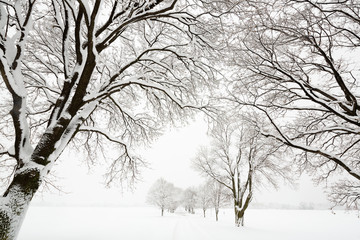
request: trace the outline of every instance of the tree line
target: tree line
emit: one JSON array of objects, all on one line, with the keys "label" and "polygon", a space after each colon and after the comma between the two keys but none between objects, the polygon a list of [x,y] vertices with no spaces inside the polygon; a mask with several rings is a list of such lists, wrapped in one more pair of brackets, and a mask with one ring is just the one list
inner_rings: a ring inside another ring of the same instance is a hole
[{"label": "tree line", "polygon": [[215,208],[216,219],[218,219],[219,208],[225,204],[233,206],[236,226],[244,226],[244,221],[245,213],[254,197],[256,191],[264,187],[277,188],[280,181],[290,184],[294,183],[295,178],[291,160],[287,159],[287,152],[282,144],[274,141],[262,135],[259,130],[254,127],[247,117],[243,116],[227,116],[224,114],[216,120],[210,130],[209,135],[211,139],[210,146],[200,148],[193,160],[193,167],[204,177],[209,180],[202,186],[195,188],[189,188],[183,191],[161,178],[153,185],[148,194],[148,199],[149,203],[156,205],[163,211],[167,209],[173,212],[178,206],[183,205],[191,214],[195,206],[203,209],[204,217],[207,208],[211,205]]},{"label": "tree line", "polygon": [[214,208],[216,222],[217,221],[220,208],[228,205],[230,197],[229,193],[222,185],[215,181],[211,180],[206,181],[205,183],[197,187],[190,187],[184,190],[175,186],[171,183],[162,178],[160,178],[153,183],[147,194],[147,201],[148,203],[157,207],[161,210],[161,216],[163,216],[166,210],[172,213],[174,213],[176,209],[183,207],[185,211],[191,214],[195,214],[195,208],[200,208],[202,211],[204,219],[206,216],[206,211],[211,208]]}]

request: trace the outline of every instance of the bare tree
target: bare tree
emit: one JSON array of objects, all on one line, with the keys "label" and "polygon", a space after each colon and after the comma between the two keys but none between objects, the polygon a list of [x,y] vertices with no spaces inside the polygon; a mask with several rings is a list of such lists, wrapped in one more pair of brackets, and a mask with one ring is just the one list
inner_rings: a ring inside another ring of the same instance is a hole
[{"label": "bare tree", "polygon": [[231,193],[230,195],[228,189],[224,187],[224,185],[213,179],[210,179],[207,183],[208,186],[211,203],[211,204],[214,208],[216,221],[218,221],[219,217],[219,212],[220,208],[226,206],[231,198]]},{"label": "bare tree", "polygon": [[182,189],[175,186],[172,191],[172,194],[169,202],[166,207],[167,208],[169,212],[174,213],[176,210],[182,203],[183,190]]},{"label": "bare tree", "polygon": [[183,193],[183,203],[186,211],[187,211],[192,214],[195,214],[195,210],[194,210],[197,204],[197,192],[195,188],[191,187],[185,189]]},{"label": "bare tree", "polygon": [[161,212],[161,216],[163,216],[165,208],[170,208],[173,203],[174,196],[176,193],[175,188],[173,184],[168,182],[164,179],[160,178],[153,184],[148,193],[147,198],[147,202],[160,208]]},{"label": "bare tree", "polygon": [[[163,120],[173,120],[187,109],[193,109],[198,107],[196,95],[210,82],[206,81],[212,76],[212,69],[204,60],[206,53],[197,54],[200,47],[207,47],[196,15],[202,13],[201,9],[188,8],[187,2],[155,0],[124,1],[40,0],[18,1],[0,1],[0,94],[2,102],[0,124],[1,128],[0,145],[1,166],[5,165],[9,171],[4,173],[5,188],[0,199],[0,239],[15,239],[31,200],[61,154],[70,142],[76,147],[84,145],[91,162],[99,159],[93,153],[103,153],[110,164],[107,179],[108,183],[120,178],[135,177],[141,160],[132,152],[137,140],[148,141],[159,129]],[[101,149],[106,145],[118,152],[109,154]]]},{"label": "bare tree", "polygon": [[203,210],[203,215],[205,219],[206,216],[206,211],[212,204],[211,192],[210,185],[207,183],[205,183],[197,188],[197,202],[199,207]]},{"label": "bare tree", "polygon": [[194,162],[197,169],[206,176],[210,177],[226,188],[230,190],[234,204],[235,222],[235,226],[243,226],[245,212],[249,205],[253,197],[255,186],[264,184],[266,182],[276,187],[278,178],[289,179],[289,169],[284,163],[280,163],[280,159],[278,153],[280,146],[267,141],[267,139],[261,136],[259,132],[252,128],[244,122],[228,121],[223,118],[222,121],[218,121],[215,125],[211,133],[213,139],[213,143],[210,150],[204,148],[200,150]]},{"label": "bare tree", "polygon": [[[249,1],[233,15],[243,19],[238,25],[238,34],[233,34],[231,46],[233,59],[239,74],[232,79],[232,99],[241,106],[251,105],[268,118],[269,127],[262,129],[263,134],[301,151],[298,160],[299,166],[314,173],[318,182],[329,179],[332,173],[340,173],[346,178],[335,185],[330,199],[336,204],[342,204],[355,207],[359,205],[359,190],[360,183],[359,110],[359,62],[356,56],[359,54],[360,32],[360,5],[354,1],[329,1],[296,0],[290,1],[275,0],[265,2],[253,3]],[[256,14],[246,14],[244,8]]]}]

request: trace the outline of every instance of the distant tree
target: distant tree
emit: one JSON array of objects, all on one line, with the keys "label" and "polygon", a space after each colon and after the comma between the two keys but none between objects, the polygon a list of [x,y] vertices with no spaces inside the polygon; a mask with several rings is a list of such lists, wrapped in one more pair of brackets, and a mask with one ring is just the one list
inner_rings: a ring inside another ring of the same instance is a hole
[{"label": "distant tree", "polygon": [[219,121],[215,123],[211,133],[213,140],[211,149],[202,148],[194,161],[195,168],[204,175],[213,179],[231,191],[232,197],[234,203],[235,221],[235,226],[243,226],[245,212],[251,202],[253,195],[255,186],[269,184],[277,188],[277,179],[282,178],[288,180],[290,179],[288,166],[280,161],[279,153],[280,145],[276,144],[263,136],[255,129],[245,121],[238,121],[235,117],[231,121],[222,117]]},{"label": "distant tree", "polygon": [[182,198],[183,190],[177,187],[174,187],[172,191],[172,193],[168,203],[166,207],[167,208],[169,212],[174,213],[177,208],[182,204]]},{"label": "distant tree", "polygon": [[168,182],[164,179],[160,178],[153,184],[148,192],[147,197],[147,202],[160,208],[161,212],[161,216],[163,216],[164,212],[165,209],[169,208],[170,205],[173,204],[173,197],[175,193],[175,188],[173,184]]},{"label": "distant tree", "polygon": [[195,210],[194,210],[197,204],[197,192],[195,188],[190,187],[190,188],[185,189],[183,193],[183,203],[185,207],[185,210],[192,214],[196,213],[195,212]]},{"label": "distant tree", "polygon": [[314,208],[314,204],[311,202],[300,202],[299,205],[299,209],[304,210],[313,210]]},{"label": "distant tree", "polygon": [[223,207],[228,204],[228,203],[231,198],[231,193],[224,185],[213,179],[210,179],[207,183],[207,184],[209,191],[211,206],[214,207],[216,221],[218,221],[219,217],[218,218],[220,208]]},{"label": "distant tree", "polygon": [[197,202],[199,207],[203,210],[203,215],[205,219],[206,216],[206,210],[210,207],[212,206],[211,190],[210,186],[211,187],[207,181],[206,183],[202,185],[197,188]]}]

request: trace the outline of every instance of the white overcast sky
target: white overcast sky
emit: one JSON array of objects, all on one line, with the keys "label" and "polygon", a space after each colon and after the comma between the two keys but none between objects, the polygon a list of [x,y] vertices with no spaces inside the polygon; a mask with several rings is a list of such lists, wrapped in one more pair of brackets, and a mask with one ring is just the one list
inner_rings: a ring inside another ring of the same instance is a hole
[{"label": "white overcast sky", "polygon": [[[93,205],[91,204],[104,205],[141,205],[145,204],[147,191],[155,180],[161,177],[183,189],[201,184],[203,180],[195,170],[191,166],[191,161],[194,157],[198,148],[202,145],[208,144],[208,139],[206,135],[207,127],[204,121],[198,119],[185,126],[177,129],[172,128],[152,144],[151,148],[147,149],[143,154],[151,165],[149,169],[144,169],[141,176],[143,180],[135,185],[135,190],[131,191],[125,187],[119,187],[105,188],[103,182],[103,177],[104,171],[94,167],[89,171],[84,162],[80,161],[82,157],[75,154],[65,152],[58,164],[53,170],[58,179],[56,181],[56,185],[62,188],[63,192],[55,191],[38,193],[34,200],[34,204],[65,204],[69,205],[74,204]],[[296,206],[303,202],[309,202],[329,205],[322,187],[315,187],[308,176],[303,176],[299,182],[298,188],[294,189],[288,186],[283,186],[277,191],[273,189],[265,189],[255,195],[255,201],[263,203],[276,203],[287,204]]]}]

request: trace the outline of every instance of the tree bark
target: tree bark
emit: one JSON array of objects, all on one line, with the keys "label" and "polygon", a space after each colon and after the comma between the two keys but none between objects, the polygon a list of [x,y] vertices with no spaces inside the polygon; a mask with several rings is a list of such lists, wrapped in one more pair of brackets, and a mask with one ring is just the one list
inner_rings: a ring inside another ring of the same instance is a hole
[{"label": "tree bark", "polygon": [[66,143],[61,147],[55,148],[55,144],[61,139],[66,128],[62,126],[58,126],[52,129],[52,134],[45,133],[40,140],[37,146],[31,156],[31,160],[17,169],[9,186],[3,195],[0,199],[0,220],[1,224],[0,233],[0,240],[14,240],[17,236],[31,200],[40,186],[43,178],[43,174],[45,175],[49,173],[51,166],[45,170],[44,168],[50,163],[49,158],[52,154],[56,154],[51,158],[56,159],[70,140],[76,128],[68,130],[66,134],[69,136]]},{"label": "tree bark", "polygon": [[38,189],[41,183],[39,170],[35,168],[30,169],[26,169],[18,173],[14,176],[13,180],[7,190],[4,194],[1,199],[0,220],[0,240],[14,240],[17,236],[31,200]]},{"label": "tree bark", "polygon": [[203,209],[203,213],[204,219],[206,216],[206,211],[207,210]]},{"label": "tree bark", "polygon": [[244,226],[244,215],[245,213],[244,209],[239,210],[241,211],[236,211],[235,214],[235,223],[236,227]]},{"label": "tree bark", "polygon": [[217,220],[218,222],[218,217],[219,209],[215,209],[216,222]]},{"label": "tree bark", "polygon": [[240,202],[238,202],[239,204],[234,206],[235,212],[235,223],[236,227],[244,226],[244,218],[245,212],[247,209],[251,201],[252,197],[252,193],[250,192],[247,196],[245,202],[243,206]]},{"label": "tree bark", "polygon": [[164,214],[164,208],[162,208],[161,211],[161,216],[165,215]]}]

